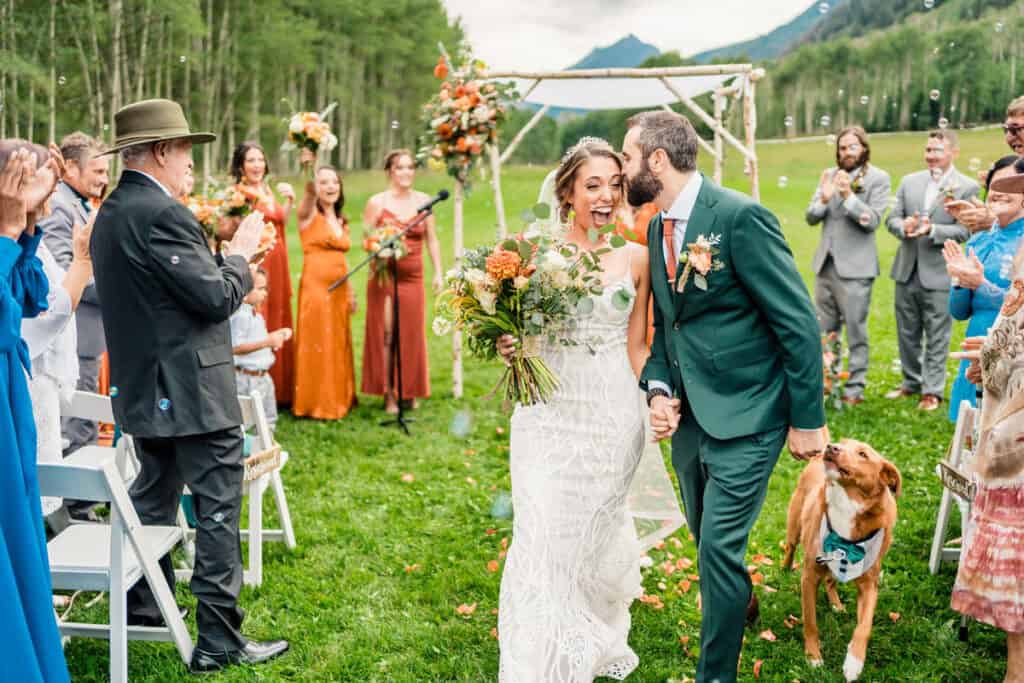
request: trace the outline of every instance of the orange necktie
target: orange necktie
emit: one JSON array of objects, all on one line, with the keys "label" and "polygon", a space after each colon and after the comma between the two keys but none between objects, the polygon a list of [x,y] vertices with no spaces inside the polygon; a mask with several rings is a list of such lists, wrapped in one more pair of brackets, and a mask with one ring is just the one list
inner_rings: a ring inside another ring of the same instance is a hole
[{"label": "orange necktie", "polygon": [[663,236],[665,247],[667,252],[666,261],[666,267],[670,280],[674,283],[676,278],[677,266],[677,259],[674,247],[674,231],[675,219],[665,218],[663,221]]}]

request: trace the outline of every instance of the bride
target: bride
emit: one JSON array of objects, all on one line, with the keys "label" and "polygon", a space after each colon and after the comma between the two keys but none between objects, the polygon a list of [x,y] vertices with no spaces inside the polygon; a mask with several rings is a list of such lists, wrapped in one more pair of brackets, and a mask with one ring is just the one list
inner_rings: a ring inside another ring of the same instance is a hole
[{"label": "bride", "polygon": [[[601,256],[604,290],[594,301],[594,311],[581,320],[573,334],[581,343],[575,346],[542,346],[542,355],[562,385],[548,403],[517,407],[511,421],[511,470],[514,517],[513,537],[501,583],[499,608],[500,682],[505,683],[589,683],[598,675],[623,680],[638,666],[638,657],[628,645],[631,602],[642,594],[640,570],[641,549],[630,513],[630,487],[645,450],[647,409],[637,381],[648,354],[646,338],[650,275],[646,248],[630,242]],[[568,151],[554,175],[555,208],[561,224],[571,219],[563,239],[589,251],[606,246],[607,235],[592,243],[587,234],[613,223],[623,202],[625,180],[621,161],[607,141],[586,137]],[[670,502],[679,510],[658,449],[654,444],[653,472],[662,474]],[[498,341],[498,352],[507,357],[513,353],[519,341],[507,335]],[[620,290],[626,292],[629,304],[623,308]]]}]

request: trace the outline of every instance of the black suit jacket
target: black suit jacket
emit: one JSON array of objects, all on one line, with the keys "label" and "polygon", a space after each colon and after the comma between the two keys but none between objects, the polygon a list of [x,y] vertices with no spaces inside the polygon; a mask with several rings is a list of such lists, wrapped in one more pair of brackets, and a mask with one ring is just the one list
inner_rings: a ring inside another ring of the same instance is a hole
[{"label": "black suit jacket", "polygon": [[117,187],[99,209],[90,245],[109,354],[114,416],[124,431],[137,437],[169,437],[209,433],[241,424],[234,374],[229,319],[253,285],[248,265],[242,256],[216,257],[211,253],[202,230],[192,213],[146,176],[129,170],[124,172]]}]

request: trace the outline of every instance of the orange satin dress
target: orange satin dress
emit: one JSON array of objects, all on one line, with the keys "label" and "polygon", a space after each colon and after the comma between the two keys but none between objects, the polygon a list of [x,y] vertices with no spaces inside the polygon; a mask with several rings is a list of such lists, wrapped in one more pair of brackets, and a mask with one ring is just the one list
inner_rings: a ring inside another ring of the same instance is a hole
[{"label": "orange satin dress", "polygon": [[332,292],[326,291],[329,285],[347,273],[346,253],[351,245],[347,223],[340,236],[333,231],[324,215],[318,211],[309,225],[300,234],[304,258],[299,290],[298,316],[295,337],[295,381],[292,411],[294,415],[326,420],[341,419],[357,404],[355,381],[354,358],[350,319],[350,285],[346,283]]},{"label": "orange satin dress", "polygon": [[[291,303],[293,294],[285,228],[287,217],[283,207],[274,200],[271,193],[262,197],[247,186],[240,184],[239,188],[255,208],[263,213],[267,220],[272,221],[277,229],[277,240],[275,246],[265,257],[261,265],[268,275],[268,295],[262,311],[269,332],[282,328],[294,328]],[[274,383],[277,402],[281,406],[286,407],[292,404],[295,379],[295,352],[293,340],[288,340],[276,354],[276,361],[269,371]]]},{"label": "orange satin dress", "polygon": [[[409,253],[397,261],[397,271],[402,382],[402,399],[430,397],[429,369],[427,352],[423,254],[426,236],[425,223],[407,232],[405,238]],[[362,378],[362,393],[383,396],[391,386],[397,393],[397,367],[393,372],[393,383],[388,383],[387,372],[390,350],[385,345],[385,306],[391,306],[394,284],[389,278],[383,282],[374,273],[368,277]],[[378,226],[389,221],[404,224],[400,219],[385,208],[378,220]]]}]

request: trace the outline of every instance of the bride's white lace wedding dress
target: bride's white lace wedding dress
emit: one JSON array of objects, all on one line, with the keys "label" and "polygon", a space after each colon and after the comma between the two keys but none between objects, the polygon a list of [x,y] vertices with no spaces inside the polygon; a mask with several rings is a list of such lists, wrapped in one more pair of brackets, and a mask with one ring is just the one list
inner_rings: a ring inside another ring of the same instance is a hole
[{"label": "bride's white lace wedding dress", "polygon": [[[559,378],[562,386],[549,403],[516,408],[511,424],[511,469],[514,518],[513,535],[501,583],[499,610],[500,682],[505,683],[590,683],[597,675],[622,680],[638,666],[638,657],[628,645],[630,603],[641,595],[640,546],[627,506],[630,484],[644,450],[647,410],[627,355],[627,328],[636,293],[630,269],[606,286],[602,295],[594,298],[594,310],[579,325],[574,335],[591,346],[542,347],[542,356]],[[611,300],[619,289],[626,289],[633,301],[624,311],[615,307]]]}]

